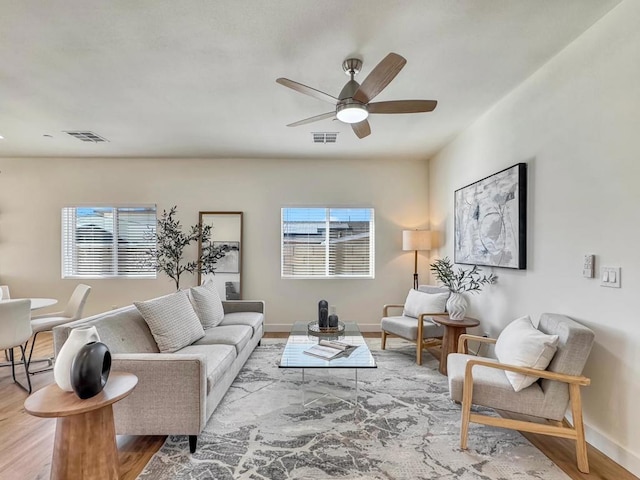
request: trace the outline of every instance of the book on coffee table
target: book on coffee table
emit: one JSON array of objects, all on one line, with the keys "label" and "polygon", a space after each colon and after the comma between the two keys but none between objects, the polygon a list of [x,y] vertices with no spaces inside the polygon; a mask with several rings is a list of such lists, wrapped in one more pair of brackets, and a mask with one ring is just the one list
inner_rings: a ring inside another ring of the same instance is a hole
[{"label": "book on coffee table", "polygon": [[304,351],[304,353],[310,355],[329,360],[342,355],[349,355],[358,346],[343,342],[331,340],[320,340],[318,345],[314,345],[308,349]]}]

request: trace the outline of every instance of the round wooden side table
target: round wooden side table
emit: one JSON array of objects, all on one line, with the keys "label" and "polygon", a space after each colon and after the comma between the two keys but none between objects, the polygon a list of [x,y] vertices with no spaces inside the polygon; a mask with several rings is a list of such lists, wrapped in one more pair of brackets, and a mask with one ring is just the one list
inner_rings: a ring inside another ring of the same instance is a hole
[{"label": "round wooden side table", "polygon": [[465,317],[461,320],[451,320],[447,314],[442,315],[434,315],[431,317],[434,322],[441,325],[445,328],[442,344],[439,366],[439,372],[444,375],[447,375],[447,356],[451,353],[456,353],[458,346],[458,340],[460,336],[465,333],[467,328],[478,326],[481,322],[475,318]]},{"label": "round wooden side table", "polygon": [[121,372],[112,372],[103,391],[91,398],[82,400],[72,392],[63,391],[55,383],[35,392],[25,400],[24,407],[27,412],[34,416],[57,419],[50,478],[55,480],[78,479],[114,480],[119,478],[119,464],[114,425],[112,404],[129,395],[138,383],[138,377],[132,374]]}]

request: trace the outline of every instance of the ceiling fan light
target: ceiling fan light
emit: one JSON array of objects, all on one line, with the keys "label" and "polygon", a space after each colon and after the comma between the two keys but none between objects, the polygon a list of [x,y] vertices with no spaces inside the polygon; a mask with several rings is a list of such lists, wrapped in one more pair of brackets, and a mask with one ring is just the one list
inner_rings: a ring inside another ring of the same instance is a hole
[{"label": "ceiling fan light", "polygon": [[336,116],[340,121],[351,124],[360,122],[364,120],[368,117],[369,113],[364,105],[351,103],[341,106],[339,105],[337,109]]}]

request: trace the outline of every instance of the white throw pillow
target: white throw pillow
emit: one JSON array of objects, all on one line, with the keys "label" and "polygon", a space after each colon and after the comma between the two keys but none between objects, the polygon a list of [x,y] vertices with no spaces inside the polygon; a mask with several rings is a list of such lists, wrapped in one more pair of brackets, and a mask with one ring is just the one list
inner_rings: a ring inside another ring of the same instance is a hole
[{"label": "white throw pillow", "polygon": [[403,315],[409,317],[418,318],[421,313],[444,313],[449,293],[447,292],[431,294],[412,289],[409,292],[404,305]]},{"label": "white throw pillow", "polygon": [[147,323],[161,353],[171,353],[191,344],[206,335],[185,291],[179,291],[175,293],[143,302],[133,302]]},{"label": "white throw pillow", "polygon": [[189,296],[194,309],[204,329],[208,329],[219,325],[222,321],[224,317],[224,311],[222,302],[214,282],[208,281],[203,286],[193,287],[189,290]]},{"label": "white throw pillow", "polygon": [[[500,333],[495,346],[495,353],[497,358],[501,363],[532,368],[539,370],[545,370],[551,361],[557,349],[558,335],[548,335],[536,329],[533,325],[529,316],[524,316],[513,321]],[[518,392],[536,382],[540,378],[507,371],[505,373],[514,390]]]}]

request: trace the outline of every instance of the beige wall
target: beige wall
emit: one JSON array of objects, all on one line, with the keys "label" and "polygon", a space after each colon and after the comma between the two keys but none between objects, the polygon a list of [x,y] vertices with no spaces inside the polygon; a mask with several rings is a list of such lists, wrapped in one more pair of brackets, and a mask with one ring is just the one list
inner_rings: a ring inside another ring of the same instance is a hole
[{"label": "beige wall", "polygon": [[[496,335],[511,320],[523,314],[531,314],[535,322],[543,311],[565,313],[596,331],[596,341],[585,373],[592,378],[592,385],[584,390],[585,410],[589,441],[636,474],[640,474],[640,411],[637,402],[640,397],[640,318],[638,297],[640,292],[640,142],[638,136],[640,132],[640,3],[626,0],[458,137],[430,162],[430,222],[442,232],[446,242],[438,254],[453,256],[453,194],[454,190],[518,162],[529,163],[528,270],[493,269],[499,276],[499,284],[471,298],[472,314],[482,319],[482,328]],[[596,265],[622,266],[622,289],[601,288],[599,280],[582,278],[583,254],[596,254]]]},{"label": "beige wall", "polygon": [[[358,322],[365,328],[378,328],[382,303],[403,301],[412,283],[413,254],[401,251],[401,229],[424,226],[428,220],[427,161],[292,160],[95,159],[0,159],[0,283],[9,283],[13,296],[48,296],[65,301],[78,281],[60,279],[60,207],[74,204],[157,203],[159,212],[176,204],[182,225],[197,224],[199,211],[244,211],[243,298],[265,299],[267,306],[267,329],[282,328],[296,320],[313,320],[317,314],[317,302],[324,298],[337,307],[339,318]],[[370,280],[281,280],[280,275],[280,208],[284,206],[337,205],[371,206],[375,208],[376,236],[376,279]],[[85,313],[94,313],[172,292],[173,284],[160,273],[157,280],[86,280],[93,288]],[[181,286],[195,285],[195,277],[186,276]]]}]

